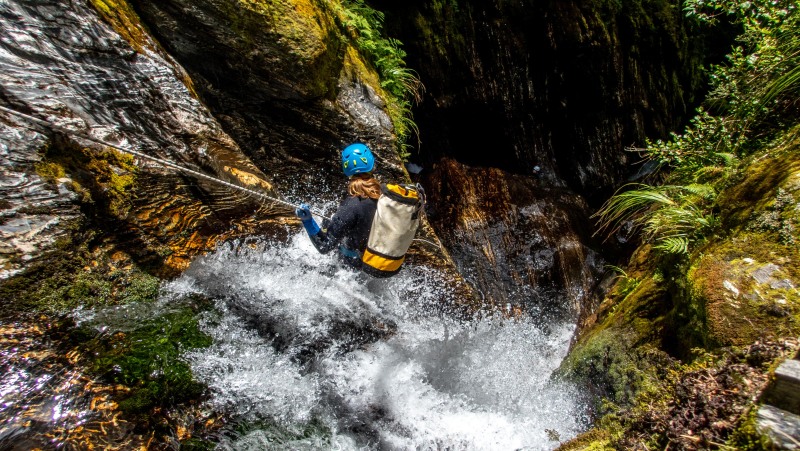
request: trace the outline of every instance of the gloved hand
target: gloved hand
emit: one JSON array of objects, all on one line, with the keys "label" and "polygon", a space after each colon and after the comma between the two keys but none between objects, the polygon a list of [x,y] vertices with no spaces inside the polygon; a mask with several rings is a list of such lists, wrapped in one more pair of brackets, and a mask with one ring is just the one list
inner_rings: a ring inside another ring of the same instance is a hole
[{"label": "gloved hand", "polygon": [[315,221],[311,213],[310,208],[307,204],[301,204],[299,208],[295,210],[296,216],[301,220],[304,227],[308,234],[312,237],[317,235],[321,230],[319,226]]},{"label": "gloved hand", "polygon": [[299,208],[294,211],[296,215],[301,221],[305,222],[305,221],[313,219],[310,209],[310,207],[306,204],[301,204]]}]

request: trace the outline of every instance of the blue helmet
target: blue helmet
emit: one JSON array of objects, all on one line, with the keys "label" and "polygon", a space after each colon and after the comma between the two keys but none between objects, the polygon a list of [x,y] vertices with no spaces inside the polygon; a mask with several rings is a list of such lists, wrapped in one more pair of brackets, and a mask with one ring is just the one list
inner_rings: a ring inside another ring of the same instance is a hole
[{"label": "blue helmet", "polygon": [[370,149],[366,145],[359,143],[348,145],[342,152],[342,167],[344,174],[348,177],[361,173],[367,173],[372,171],[374,167],[374,157]]}]

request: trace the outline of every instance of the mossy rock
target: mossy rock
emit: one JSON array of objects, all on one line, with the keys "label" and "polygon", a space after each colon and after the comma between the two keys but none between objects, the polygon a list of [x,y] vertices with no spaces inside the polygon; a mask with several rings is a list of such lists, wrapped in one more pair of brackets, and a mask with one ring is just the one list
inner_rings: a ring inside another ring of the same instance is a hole
[{"label": "mossy rock", "polygon": [[760,340],[800,335],[800,292],[796,287],[800,286],[800,271],[797,263],[800,259],[797,249],[788,248],[762,234],[743,232],[707,248],[688,275],[690,301],[704,316],[706,343],[688,343],[687,346],[698,345],[713,347],[750,344]]},{"label": "mossy rock", "polygon": [[[800,236],[796,233],[800,226],[800,154],[796,143],[755,156],[721,194],[717,203],[724,228],[691,255],[680,258],[654,255],[647,244],[639,247],[601,305],[580,331],[579,338],[562,366],[561,372],[581,382],[592,383],[606,402],[599,404],[596,428],[561,449],[604,449],[641,443],[659,448],[675,438],[726,441],[740,449],[770,449],[746,419],[738,420],[738,414],[753,406],[751,402],[767,379],[767,362],[781,352],[786,337],[800,336]],[[723,411],[714,428],[699,426],[691,414],[683,421],[694,406],[699,414],[714,418],[714,412]],[[736,385],[728,392],[714,391],[714,387],[728,383]],[[652,408],[653,401],[667,404],[671,413]],[[661,399],[651,396],[661,390]],[[701,386],[707,380],[710,390]]]},{"label": "mossy rock", "polygon": [[105,22],[109,24],[136,52],[143,53],[156,50],[157,48],[140,19],[128,2],[124,0],[90,0],[90,3],[95,9]]},{"label": "mossy rock", "polygon": [[759,340],[800,335],[800,222],[800,156],[795,143],[756,159],[744,169],[742,180],[722,192],[719,201],[724,223],[729,231],[727,237],[714,239],[697,254],[686,277],[688,302],[698,314],[697,319],[704,324],[705,338],[700,342],[687,343],[687,346],[717,347],[735,345],[747,345]]},{"label": "mossy rock", "polygon": [[[796,201],[800,198],[800,143],[792,143],[774,151],[774,155],[757,158],[742,171],[741,180],[733,180],[734,184],[721,193],[718,202],[723,215],[723,221],[726,227],[731,228],[746,227],[750,222],[757,221],[763,213],[777,210],[782,220],[799,219]],[[795,201],[794,205],[785,205],[775,208],[778,201],[780,192],[793,197]]]},{"label": "mossy rock", "polygon": [[233,2],[212,2],[215,9],[229,18],[229,31],[235,35],[235,39],[225,41],[239,53],[250,55],[254,62],[260,64],[280,65],[287,74],[281,74],[292,80],[303,95],[333,99],[335,95],[338,76],[342,68],[345,40],[334,21],[334,17],[328,6],[308,0],[293,1],[285,0],[240,0]]},{"label": "mossy rock", "polygon": [[[95,357],[90,364],[93,370],[112,382],[124,385],[130,389],[128,393],[119,403],[120,410],[135,415],[146,414],[156,407],[167,407],[198,399],[205,392],[205,386],[195,381],[188,363],[182,360],[182,355],[185,351],[210,346],[211,338],[199,330],[197,309],[188,306],[182,306],[176,310],[168,311],[151,318],[139,318],[133,326],[125,325],[115,332],[96,335],[85,328],[76,330],[73,335],[76,340],[84,342],[82,348]],[[105,326],[113,331],[114,324]]]},{"label": "mossy rock", "polygon": [[609,401],[615,406],[630,406],[640,391],[652,389],[657,382],[662,371],[671,364],[668,354],[664,350],[673,314],[673,307],[668,287],[663,278],[654,268],[654,259],[649,246],[644,246],[634,254],[629,265],[630,272],[619,277],[594,315],[587,320],[571,350],[559,369],[559,373],[573,381],[592,388],[597,402],[596,410],[601,414],[609,410],[601,405],[601,398]]},{"label": "mossy rock", "polygon": [[234,27],[239,26],[241,31],[245,31],[251,26],[258,25],[279,36],[279,41],[287,48],[300,60],[309,62],[317,59],[328,50],[327,41],[333,25],[329,17],[313,2],[309,0],[274,0],[270,1],[260,0],[238,0],[235,4],[239,13],[233,18],[241,22],[234,22]]},{"label": "mossy rock", "polygon": [[50,183],[55,184],[67,177],[71,180],[70,188],[78,195],[84,212],[94,216],[101,215],[114,218],[124,218],[129,212],[131,199],[134,194],[139,171],[132,156],[110,148],[95,150],[78,146],[59,140],[55,144],[48,147],[43,160],[35,165],[35,172]]},{"label": "mossy rock", "polygon": [[4,313],[25,312],[44,312],[52,314],[61,314],[79,307],[90,308],[134,302],[147,302],[156,299],[161,280],[136,266],[127,254],[119,251],[113,252],[97,238],[97,234],[76,226],[80,229],[56,243],[55,249],[44,256],[24,272],[0,282],[0,295],[4,300]]}]

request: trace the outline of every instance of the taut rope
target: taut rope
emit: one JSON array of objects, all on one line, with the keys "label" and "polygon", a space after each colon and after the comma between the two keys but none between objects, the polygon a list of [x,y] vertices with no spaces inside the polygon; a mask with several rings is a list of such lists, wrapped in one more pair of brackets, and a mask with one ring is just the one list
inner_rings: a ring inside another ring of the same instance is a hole
[{"label": "taut rope", "polygon": [[[73,135],[101,145],[113,148],[120,151],[140,158],[149,160],[166,167],[203,179],[243,192],[252,196],[288,206],[297,209],[301,206],[278,198],[272,197],[260,192],[231,183],[195,170],[184,167],[168,160],[146,154],[137,150],[110,143],[96,138],[84,132],[70,130],[18,111],[0,105],[0,110],[26,120],[27,121],[49,130],[57,131],[69,135]],[[313,213],[324,218],[330,219],[322,215],[315,212]]]}]

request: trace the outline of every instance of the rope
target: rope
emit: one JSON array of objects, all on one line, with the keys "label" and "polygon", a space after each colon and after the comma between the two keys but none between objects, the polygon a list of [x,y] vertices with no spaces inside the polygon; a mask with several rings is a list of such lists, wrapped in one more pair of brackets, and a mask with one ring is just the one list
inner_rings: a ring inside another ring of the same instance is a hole
[{"label": "rope", "polygon": [[[125,153],[144,159],[152,161],[163,166],[177,170],[194,176],[198,178],[207,180],[229,188],[243,192],[252,196],[264,199],[291,207],[295,209],[301,208],[301,206],[281,199],[269,196],[263,193],[234,184],[208,175],[198,171],[181,166],[168,160],[146,154],[136,150],[110,143],[93,137],[87,133],[68,129],[6,107],[0,105],[0,110],[26,120],[43,128],[63,133],[69,135],[73,135],[101,145],[113,148]],[[414,239],[413,241],[423,242],[434,246],[442,250],[440,245],[431,241],[423,239]],[[331,219],[316,212],[312,211],[312,213],[325,219]]]},{"label": "rope", "polygon": [[[198,178],[206,180],[263,199],[288,206],[297,209],[301,206],[275,197],[267,196],[266,194],[228,182],[192,169],[182,166],[171,161],[149,155],[130,148],[110,143],[94,137],[84,132],[68,129],[51,123],[33,116],[0,105],[0,110],[23,119],[46,129],[63,133],[67,135],[73,135],[98,144],[118,150],[137,157],[152,161],[166,167],[192,175]],[[416,238],[412,241],[420,241],[437,247],[442,251],[442,247],[438,244],[421,238]],[[324,219],[330,219],[330,218],[312,210],[312,213]]]},{"label": "rope", "polygon": [[[260,192],[213,177],[198,171],[181,166],[171,161],[146,154],[136,150],[107,142],[93,137],[87,133],[68,129],[6,107],[0,105],[0,110],[26,120],[43,128],[79,137],[98,144],[116,149],[122,152],[130,154],[140,158],[149,160],[166,167],[180,171],[194,176],[198,178],[207,180],[232,189],[241,191],[250,195],[256,197],[291,207],[298,210],[301,206],[278,198],[272,197]],[[325,219],[330,219],[313,211],[311,212]]]},{"label": "rope", "polygon": [[426,243],[436,247],[440,249],[441,251],[441,246],[438,244],[429,240],[417,238],[416,238],[411,241],[416,241]]}]

